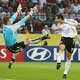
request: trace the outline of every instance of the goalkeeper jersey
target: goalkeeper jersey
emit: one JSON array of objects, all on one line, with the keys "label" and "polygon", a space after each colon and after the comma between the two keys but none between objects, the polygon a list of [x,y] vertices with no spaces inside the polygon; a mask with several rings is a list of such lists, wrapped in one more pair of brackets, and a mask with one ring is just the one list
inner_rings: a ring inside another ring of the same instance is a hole
[{"label": "goalkeeper jersey", "polygon": [[[22,26],[27,20],[27,18],[25,17],[23,18],[18,22],[14,24],[8,25],[3,25],[3,33],[5,42],[7,46],[13,46],[16,42],[17,32],[12,30],[14,26],[15,27],[19,27],[18,28]],[[15,15],[13,15],[10,19],[11,23],[13,23],[17,16]]]}]

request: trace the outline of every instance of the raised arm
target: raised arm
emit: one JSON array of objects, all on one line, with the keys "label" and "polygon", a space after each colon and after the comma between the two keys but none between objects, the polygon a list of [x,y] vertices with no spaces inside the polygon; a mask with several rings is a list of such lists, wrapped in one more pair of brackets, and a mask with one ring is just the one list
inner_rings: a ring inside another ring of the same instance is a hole
[{"label": "raised arm", "polygon": [[22,7],[21,9],[21,4],[19,4],[19,5],[16,12],[10,19],[11,23],[13,23],[16,19],[18,15],[21,11]]},{"label": "raised arm", "polygon": [[18,22],[12,25],[11,26],[12,30],[16,31],[18,28],[22,26],[25,22],[31,18],[35,10],[35,8],[32,8],[28,15],[23,18]]}]

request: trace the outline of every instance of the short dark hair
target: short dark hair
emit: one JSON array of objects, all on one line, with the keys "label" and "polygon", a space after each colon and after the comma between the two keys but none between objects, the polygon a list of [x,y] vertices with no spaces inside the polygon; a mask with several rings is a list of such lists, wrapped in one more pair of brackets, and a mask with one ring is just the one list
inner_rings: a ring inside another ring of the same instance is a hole
[{"label": "short dark hair", "polygon": [[59,19],[60,19],[64,20],[64,16],[62,14],[58,14],[55,16]]},{"label": "short dark hair", "polygon": [[8,22],[10,18],[11,17],[7,16],[3,18],[3,24],[7,25],[7,21]]}]

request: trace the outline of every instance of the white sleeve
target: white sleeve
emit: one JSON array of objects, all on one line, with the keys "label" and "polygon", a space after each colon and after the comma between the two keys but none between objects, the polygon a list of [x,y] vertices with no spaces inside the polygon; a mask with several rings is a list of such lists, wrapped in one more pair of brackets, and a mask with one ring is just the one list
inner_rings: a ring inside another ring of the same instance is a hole
[{"label": "white sleeve", "polygon": [[65,23],[75,26],[78,26],[78,22],[76,20],[72,19],[65,19]]},{"label": "white sleeve", "polygon": [[51,28],[52,30],[61,29],[62,29],[63,25],[59,23],[57,25],[53,24]]},{"label": "white sleeve", "polygon": [[77,27],[73,27],[74,37],[78,35],[76,28]]},{"label": "white sleeve", "polygon": [[50,31],[51,30],[48,30],[48,34],[51,34]]},{"label": "white sleeve", "polygon": [[45,34],[45,30],[43,28],[42,33],[44,36]]},{"label": "white sleeve", "polygon": [[56,26],[56,24],[53,24],[51,27],[52,30],[54,30]]}]

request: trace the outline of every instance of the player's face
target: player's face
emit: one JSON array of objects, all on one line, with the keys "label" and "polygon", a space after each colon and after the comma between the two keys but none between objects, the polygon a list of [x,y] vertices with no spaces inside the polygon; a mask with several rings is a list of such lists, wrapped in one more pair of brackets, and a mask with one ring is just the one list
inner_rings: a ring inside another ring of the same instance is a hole
[{"label": "player's face", "polygon": [[62,22],[61,18],[56,17],[55,20],[55,22],[60,23]]},{"label": "player's face", "polygon": [[11,23],[11,21],[9,19],[7,22],[7,25],[10,25]]}]

